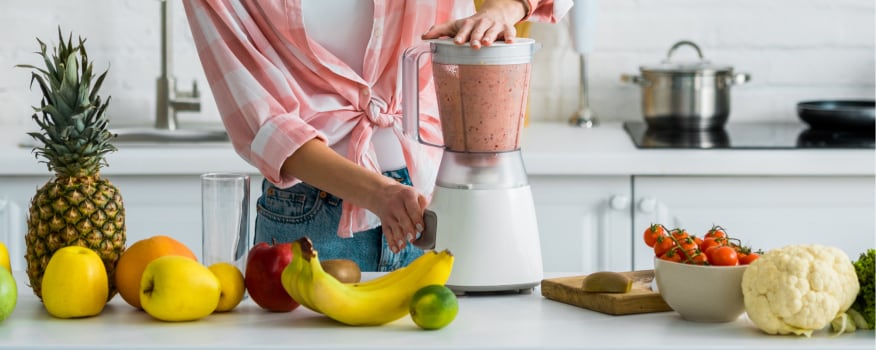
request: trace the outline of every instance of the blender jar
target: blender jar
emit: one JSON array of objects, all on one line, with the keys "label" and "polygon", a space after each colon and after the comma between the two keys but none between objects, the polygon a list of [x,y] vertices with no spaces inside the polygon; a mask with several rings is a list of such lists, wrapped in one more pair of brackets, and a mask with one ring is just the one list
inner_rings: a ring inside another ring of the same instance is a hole
[{"label": "blender jar", "polygon": [[417,85],[418,59],[424,53],[431,53],[433,75],[445,149],[454,152],[505,152],[519,149],[519,140],[524,121],[530,79],[532,56],[535,50],[535,41],[527,38],[516,38],[513,43],[497,42],[476,50],[469,46],[456,44],[450,39],[429,40],[428,52],[423,46],[410,49],[404,54],[404,101],[403,105],[408,134],[418,135]]}]

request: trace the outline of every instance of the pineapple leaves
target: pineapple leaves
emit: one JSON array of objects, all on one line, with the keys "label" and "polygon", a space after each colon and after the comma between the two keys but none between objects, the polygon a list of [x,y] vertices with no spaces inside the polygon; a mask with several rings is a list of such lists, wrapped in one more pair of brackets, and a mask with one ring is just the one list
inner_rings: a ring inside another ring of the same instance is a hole
[{"label": "pineapple leaves", "polygon": [[33,107],[34,111],[32,118],[40,128],[40,132],[27,133],[41,144],[33,148],[37,158],[44,158],[49,169],[62,176],[85,176],[98,173],[100,167],[106,165],[105,154],[118,150],[109,142],[115,135],[108,131],[108,119],[106,112],[110,98],[103,102],[98,92],[108,74],[108,69],[94,79],[93,66],[85,49],[85,38],[79,37],[75,46],[72,33],[65,39],[58,27],[58,44],[49,51],[49,46],[37,37],[40,50],[36,53],[42,56],[44,68],[26,64],[17,65],[17,67],[32,69],[31,87],[35,81],[43,94],[39,107]]}]

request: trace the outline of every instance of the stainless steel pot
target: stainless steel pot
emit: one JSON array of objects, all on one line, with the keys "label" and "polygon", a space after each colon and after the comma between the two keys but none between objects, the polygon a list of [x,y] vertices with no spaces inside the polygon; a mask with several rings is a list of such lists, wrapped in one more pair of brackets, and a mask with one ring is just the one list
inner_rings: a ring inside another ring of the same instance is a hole
[{"label": "stainless steel pot", "polygon": [[[731,66],[713,64],[705,59],[700,49],[695,43],[688,41],[679,41],[670,48],[666,58],[661,64],[640,67],[641,76],[623,74],[621,80],[642,86],[642,111],[649,128],[660,129],[705,130],[722,129],[727,120],[730,112],[730,88],[734,85],[744,84],[751,79],[748,73],[734,73]],[[690,46],[696,50],[699,59],[691,62],[672,61],[672,53],[681,46]]]}]

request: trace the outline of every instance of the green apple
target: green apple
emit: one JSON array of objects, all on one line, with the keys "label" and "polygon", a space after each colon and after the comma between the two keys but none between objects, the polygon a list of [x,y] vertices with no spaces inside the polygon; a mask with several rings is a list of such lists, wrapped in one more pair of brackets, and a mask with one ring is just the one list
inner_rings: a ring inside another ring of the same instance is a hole
[{"label": "green apple", "polygon": [[66,246],[53,253],[45,270],[41,281],[43,305],[52,316],[59,318],[74,318],[95,316],[101,313],[108,299],[108,278],[103,262],[96,252],[88,248],[79,246]]},{"label": "green apple", "polygon": [[186,257],[169,255],[157,258],[147,265],[142,275],[139,292],[141,305],[148,314],[157,319],[164,321],[193,321],[207,316],[215,311],[219,303],[221,293],[220,282],[216,276],[207,267],[196,261]]},{"label": "green apple", "polygon": [[0,268],[0,321],[4,320],[12,313],[16,306],[17,300],[17,286],[12,274],[4,268]]}]

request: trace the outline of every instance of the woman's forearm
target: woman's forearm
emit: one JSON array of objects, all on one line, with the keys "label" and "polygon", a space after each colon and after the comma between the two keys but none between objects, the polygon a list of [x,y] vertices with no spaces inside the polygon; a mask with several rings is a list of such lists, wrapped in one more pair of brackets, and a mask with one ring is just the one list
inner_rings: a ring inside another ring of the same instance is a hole
[{"label": "woman's forearm", "polygon": [[393,180],[379,174],[366,170],[338,154],[322,141],[317,139],[312,139],[304,144],[287,159],[282,166],[281,170],[284,176],[292,176],[301,180],[306,183],[339,197],[361,207],[370,208],[369,195],[374,193],[381,188],[392,183]]}]

